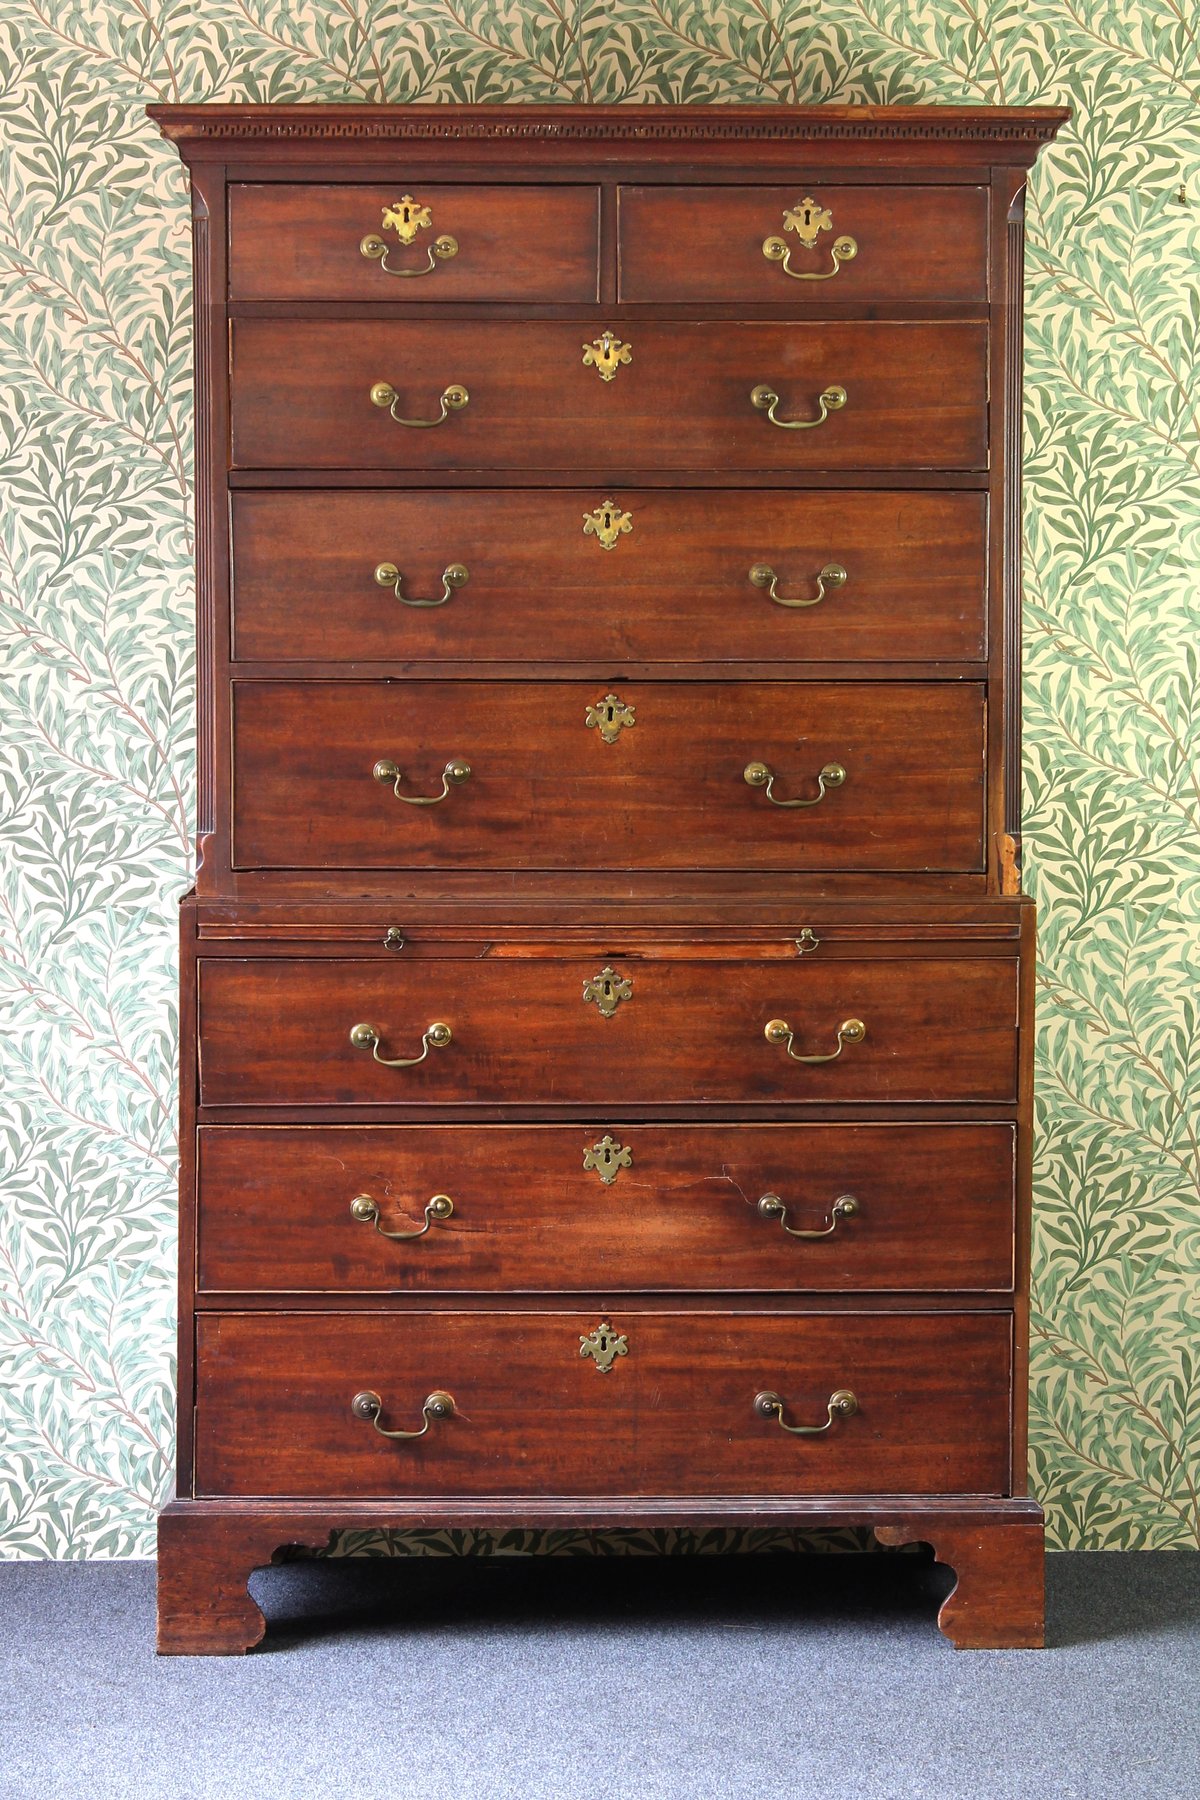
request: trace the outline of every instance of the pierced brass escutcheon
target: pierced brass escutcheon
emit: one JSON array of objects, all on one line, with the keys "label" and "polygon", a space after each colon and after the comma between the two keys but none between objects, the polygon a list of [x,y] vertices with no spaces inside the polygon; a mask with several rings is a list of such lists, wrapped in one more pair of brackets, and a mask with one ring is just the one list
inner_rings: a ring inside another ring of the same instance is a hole
[{"label": "pierced brass escutcheon", "polygon": [[415,599],[407,596],[402,592],[403,574],[394,563],[382,562],[374,569],[374,580],[379,585],[391,588],[397,599],[410,608],[419,609],[435,608],[444,605],[452,596],[454,592],[464,586],[469,579],[469,572],[465,565],[456,562],[448,565],[442,573],[443,590],[441,596],[430,599]]},{"label": "pierced brass escutcheon", "polygon": [[753,761],[744,767],[743,780],[751,787],[764,789],[768,800],[776,806],[787,809],[808,808],[817,805],[825,798],[828,791],[839,787],[846,781],[847,773],[843,765],[831,761],[822,767],[818,775],[818,792],[814,797],[783,800],[776,798],[773,790],[776,777],[770,766],[760,761]]},{"label": "pierced brass escutcheon", "polygon": [[821,1054],[799,1055],[793,1049],[794,1034],[787,1022],[779,1019],[769,1020],[764,1029],[764,1036],[769,1043],[785,1045],[789,1057],[798,1062],[811,1065],[827,1063],[840,1057],[845,1046],[860,1044],[866,1037],[866,1026],[862,1020],[851,1018],[842,1022],[837,1031],[837,1047],[833,1052]]},{"label": "pierced brass escutcheon", "polygon": [[771,423],[782,429],[797,430],[813,429],[824,423],[832,412],[838,411],[846,405],[848,397],[847,390],[839,384],[831,384],[825,387],[818,397],[818,413],[815,418],[785,420],[776,416],[776,409],[782,397],[770,384],[760,383],[753,388],[750,395],[751,403],[756,409],[764,412]]},{"label": "pierced brass escutcheon", "polygon": [[419,1054],[412,1058],[386,1058],[380,1055],[381,1034],[371,1023],[360,1023],[351,1028],[349,1035],[352,1046],[358,1049],[370,1049],[375,1061],[385,1066],[399,1068],[414,1066],[424,1061],[431,1048],[440,1049],[448,1046],[452,1041],[452,1031],[450,1026],[443,1022],[433,1022],[425,1030],[421,1038],[422,1048]]},{"label": "pierced brass escutcheon", "polygon": [[610,966],[606,966],[599,975],[586,982],[583,987],[583,1000],[594,1003],[605,1018],[613,1016],[621,1001],[630,999],[633,991],[630,979],[615,972]]},{"label": "pierced brass escutcheon", "polygon": [[393,385],[384,380],[373,384],[369,391],[370,402],[379,409],[386,409],[397,423],[408,428],[434,428],[446,421],[452,411],[461,411],[469,404],[469,391],[458,383],[448,385],[440,395],[440,406],[439,417],[432,419],[415,419],[403,417],[397,410],[400,395]]},{"label": "pierced brass escutcheon", "polygon": [[768,598],[776,604],[789,609],[805,609],[815,606],[825,599],[828,590],[841,588],[848,579],[847,571],[841,564],[828,563],[821,569],[816,577],[817,592],[811,597],[786,597],[778,592],[778,576],[771,566],[762,563],[753,565],[748,573],[749,580],[757,589],[766,590]]},{"label": "pierced brass escutcheon", "polygon": [[[842,264],[854,259],[858,252],[858,245],[853,237],[843,235],[836,238],[830,250],[833,267],[827,270],[793,270],[790,265],[791,249],[782,237],[773,235],[766,238],[762,245],[762,254],[770,262],[780,265],[785,273],[794,279],[817,281],[832,279],[837,273]],[[802,247],[809,252],[815,248],[821,233],[832,230],[832,214],[809,195],[783,211],[784,230],[797,236]]]},{"label": "pierced brass escutcheon", "polygon": [[452,785],[458,786],[467,783],[472,773],[470,765],[461,758],[453,758],[446,764],[442,774],[442,788],[440,793],[430,796],[418,796],[401,793],[400,784],[405,778],[404,773],[393,760],[385,758],[376,761],[372,769],[373,778],[382,784],[392,783],[394,797],[409,805],[430,806],[439,804],[447,798]]},{"label": "pierced brass escutcheon", "polygon": [[427,1233],[434,1222],[444,1222],[454,1214],[454,1203],[448,1195],[436,1194],[430,1198],[423,1210],[424,1223],[419,1229],[402,1231],[386,1231],[380,1223],[380,1212],[378,1204],[371,1195],[361,1194],[352,1199],[349,1212],[356,1221],[374,1225],[376,1232],[381,1236],[393,1241],[407,1241],[421,1237]]},{"label": "pierced brass escutcheon", "polygon": [[[387,259],[389,250],[394,247],[376,233],[368,233],[360,242],[360,254],[368,259],[378,261],[384,273],[401,278],[414,278],[424,276],[434,271],[439,263],[457,255],[459,246],[456,239],[448,234],[439,235],[428,249],[426,264],[413,267],[397,267],[390,265]],[[419,231],[432,226],[432,209],[406,194],[400,201],[382,209],[382,230],[394,230],[400,245],[407,247],[413,244]]]},{"label": "pierced brass escutcheon", "polygon": [[612,331],[606,329],[598,338],[583,346],[583,366],[596,368],[602,381],[612,382],[619,366],[628,365],[632,358],[631,346],[617,338]]},{"label": "pierced brass escutcheon", "polygon": [[588,706],[585,715],[585,725],[589,728],[598,729],[602,739],[607,745],[616,742],[623,728],[632,728],[636,723],[635,708],[622,701],[618,696],[610,692],[602,700]]},{"label": "pierced brass escutcheon", "polygon": [[357,1418],[369,1422],[381,1436],[394,1440],[410,1440],[424,1436],[434,1420],[443,1420],[455,1415],[455,1400],[449,1393],[439,1390],[430,1394],[421,1406],[423,1425],[415,1430],[385,1429],[379,1422],[383,1409],[383,1400],[376,1391],[364,1390],[354,1395],[350,1403],[352,1414]]},{"label": "pierced brass escutcheon", "polygon": [[616,1358],[628,1355],[627,1336],[615,1332],[609,1321],[604,1321],[590,1333],[580,1336],[580,1358],[592,1357],[599,1373],[609,1373]]},{"label": "pierced brass escutcheon", "polygon": [[632,515],[618,507],[613,499],[607,498],[591,512],[583,514],[583,531],[585,536],[592,535],[598,540],[601,548],[608,550],[614,548],[620,536],[631,532],[633,528]]},{"label": "pierced brass escutcheon", "polygon": [[835,1232],[841,1220],[854,1217],[859,1209],[859,1203],[853,1195],[840,1195],[832,1205],[827,1223],[822,1229],[798,1229],[787,1224],[788,1209],[778,1194],[769,1193],[761,1196],[757,1204],[757,1210],[761,1216],[778,1221],[784,1231],[795,1238],[813,1240],[829,1237]]},{"label": "pierced brass escutcheon", "polygon": [[859,1411],[856,1395],[850,1389],[838,1389],[831,1394],[827,1403],[827,1417],[823,1424],[814,1426],[788,1425],[783,1418],[784,1404],[782,1397],[775,1391],[762,1391],[755,1395],[753,1404],[755,1413],[762,1418],[774,1418],[782,1429],[793,1435],[819,1435],[829,1430],[837,1419],[849,1419]]},{"label": "pierced brass escutcheon", "polygon": [[602,1138],[584,1151],[583,1166],[585,1171],[597,1173],[602,1184],[609,1186],[616,1180],[620,1170],[630,1168],[634,1162],[631,1149],[620,1144],[607,1132]]}]

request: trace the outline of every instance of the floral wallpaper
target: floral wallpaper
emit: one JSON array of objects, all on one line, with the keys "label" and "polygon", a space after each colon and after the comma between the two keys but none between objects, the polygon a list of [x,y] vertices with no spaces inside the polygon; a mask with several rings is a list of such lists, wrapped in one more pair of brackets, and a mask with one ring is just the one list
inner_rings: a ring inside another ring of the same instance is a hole
[{"label": "floral wallpaper", "polygon": [[[1026,457],[1027,870],[1042,909],[1032,1424],[1034,1478],[1057,1546],[1200,1548],[1200,765],[1200,263],[1200,42],[1185,0],[394,0],[0,0],[0,605],[0,1002],[4,1009],[0,1240],[0,1556],[143,1557],[167,1486],[171,1446],[176,898],[189,882],[193,684],[188,203],[182,167],[142,114],[146,101],[1069,102],[1076,119],[1034,169],[1029,199]],[[475,1536],[440,1534],[399,1548],[480,1549]],[[624,1533],[601,1547],[649,1550],[660,1535]]]}]

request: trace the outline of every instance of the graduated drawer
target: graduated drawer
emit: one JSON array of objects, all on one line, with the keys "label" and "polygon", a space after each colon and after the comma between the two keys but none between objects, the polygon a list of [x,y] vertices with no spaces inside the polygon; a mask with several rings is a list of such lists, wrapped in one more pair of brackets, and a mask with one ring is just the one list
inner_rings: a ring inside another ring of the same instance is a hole
[{"label": "graduated drawer", "polygon": [[359,300],[398,303],[472,301],[593,302],[597,299],[599,192],[594,186],[434,185],[402,180],[390,185],[232,184],[229,190],[229,287],[232,300]]},{"label": "graduated drawer", "polygon": [[198,1287],[211,1292],[754,1290],[1008,1291],[1013,1281],[1014,1128],[1011,1124],[654,1126],[606,1119],[593,1126],[204,1127],[199,1130]]},{"label": "graduated drawer", "polygon": [[[691,868],[977,871],[983,867],[985,689],[979,683],[701,683],[448,681],[246,682],[234,683],[234,861],[238,867]],[[754,785],[762,766],[773,772],[773,786]]]},{"label": "graduated drawer", "polygon": [[[202,958],[199,964],[200,1099],[207,1106],[563,1104],[1015,1100],[1016,1088],[1017,965],[1014,957],[892,955],[882,943],[878,955],[786,963],[687,956],[635,959],[465,953],[398,961],[318,957]],[[450,1028],[449,1043],[433,1042],[412,1066],[387,1066],[377,1058],[416,1058],[434,1025]],[[792,1030],[792,1047],[765,1028],[777,1019]],[[802,1064],[801,1054],[832,1059]]]},{"label": "graduated drawer", "polygon": [[[844,323],[706,324],[691,321],[620,324],[632,358],[607,381],[583,361],[585,347],[602,337],[596,321],[405,320],[389,322],[237,320],[232,327],[232,451],[234,468],[398,468],[483,471],[587,468],[745,470],[984,468],[987,463],[987,331],[983,323]],[[811,429],[776,426],[750,397],[764,386],[779,394],[776,415],[786,421],[819,419],[821,394],[839,385],[846,403]],[[456,391],[469,397],[457,411],[442,398]],[[439,423],[432,430],[406,426],[396,418]],[[396,395],[391,407],[378,403],[382,387]]]},{"label": "graduated drawer", "polygon": [[[1006,1492],[1008,1486],[1012,1323],[1009,1314],[633,1312],[568,1312],[212,1314],[197,1319],[195,1485],[199,1495],[386,1495]],[[827,1423],[832,1396],[849,1391],[856,1407],[819,1435],[791,1435],[757,1396],[777,1396],[786,1424]],[[605,1371],[581,1344],[606,1323],[626,1346]],[[418,1430],[428,1397],[448,1395],[423,1437],[389,1441],[375,1427],[397,1430]]]},{"label": "graduated drawer", "polygon": [[620,296],[625,301],[771,302],[793,306],[862,301],[980,302],[987,297],[987,189],[965,186],[832,184],[802,181],[786,186],[623,186],[619,191]]},{"label": "graduated drawer", "polygon": [[237,491],[232,495],[234,652],[241,659],[522,660],[536,663],[615,657],[652,661],[978,660],[985,654],[986,496],[977,492],[692,491],[555,489],[531,491]]}]

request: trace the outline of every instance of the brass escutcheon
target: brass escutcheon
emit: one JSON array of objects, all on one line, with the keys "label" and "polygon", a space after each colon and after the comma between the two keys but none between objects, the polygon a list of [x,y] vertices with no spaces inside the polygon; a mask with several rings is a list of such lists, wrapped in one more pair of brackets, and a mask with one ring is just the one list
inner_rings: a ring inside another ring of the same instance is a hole
[{"label": "brass escutcheon", "polygon": [[606,966],[601,973],[584,984],[583,997],[585,1001],[594,1003],[602,1015],[607,1018],[612,1016],[621,1002],[631,998],[633,989],[630,978],[618,974],[611,966]]},{"label": "brass escutcheon", "polygon": [[598,1372],[605,1373],[610,1372],[616,1359],[628,1355],[628,1343],[625,1335],[617,1333],[608,1321],[602,1321],[590,1334],[580,1334],[580,1358],[593,1358]]},{"label": "brass escutcheon", "polygon": [[[833,267],[827,270],[793,270],[790,265],[791,250],[782,236],[767,236],[762,245],[762,254],[770,262],[780,265],[785,273],[794,279],[816,281],[832,279],[838,272],[841,265],[853,259],[859,253],[855,238],[845,235],[836,238],[830,252]],[[783,211],[784,230],[797,236],[803,249],[810,251],[814,249],[821,233],[832,230],[832,214],[809,195]]]},{"label": "brass escutcheon", "polygon": [[595,367],[602,381],[612,382],[619,366],[630,364],[632,356],[631,346],[617,338],[611,330],[605,329],[600,336],[589,344],[583,344],[583,366]]},{"label": "brass escutcheon", "polygon": [[583,1167],[585,1171],[597,1173],[602,1184],[608,1186],[615,1182],[620,1170],[630,1168],[633,1163],[632,1151],[615,1140],[610,1134],[606,1134],[583,1152]]},{"label": "brass escutcheon", "polygon": [[632,728],[636,723],[636,709],[621,700],[619,696],[610,692],[601,700],[588,706],[585,713],[585,725],[592,729],[598,729],[601,739],[608,745],[616,742],[623,728]]},{"label": "brass escutcheon", "polygon": [[594,536],[604,550],[614,548],[620,536],[631,532],[633,528],[632,515],[618,507],[613,499],[607,498],[591,512],[583,514],[583,531],[585,536]]}]

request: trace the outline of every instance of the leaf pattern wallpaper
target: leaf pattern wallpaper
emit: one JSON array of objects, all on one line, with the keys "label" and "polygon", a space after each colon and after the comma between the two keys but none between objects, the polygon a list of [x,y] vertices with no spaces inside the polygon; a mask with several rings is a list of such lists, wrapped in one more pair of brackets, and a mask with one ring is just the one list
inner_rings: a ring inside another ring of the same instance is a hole
[{"label": "leaf pattern wallpaper", "polygon": [[[190,241],[185,175],[141,111],[146,101],[1069,102],[1076,117],[1034,170],[1029,195],[1025,524],[1027,879],[1041,905],[1032,1440],[1035,1482],[1058,1547],[1200,1548],[1200,666],[1200,138],[1200,19],[1191,0],[171,0],[0,0],[0,485],[0,631],[0,982],[4,1015],[0,1256],[0,1556],[144,1557],[169,1479],[172,1395],[175,901],[189,881],[194,686],[190,492]],[[480,1550],[473,1534],[429,1534],[391,1547]],[[599,1548],[651,1551],[674,1535],[624,1532]]]}]

